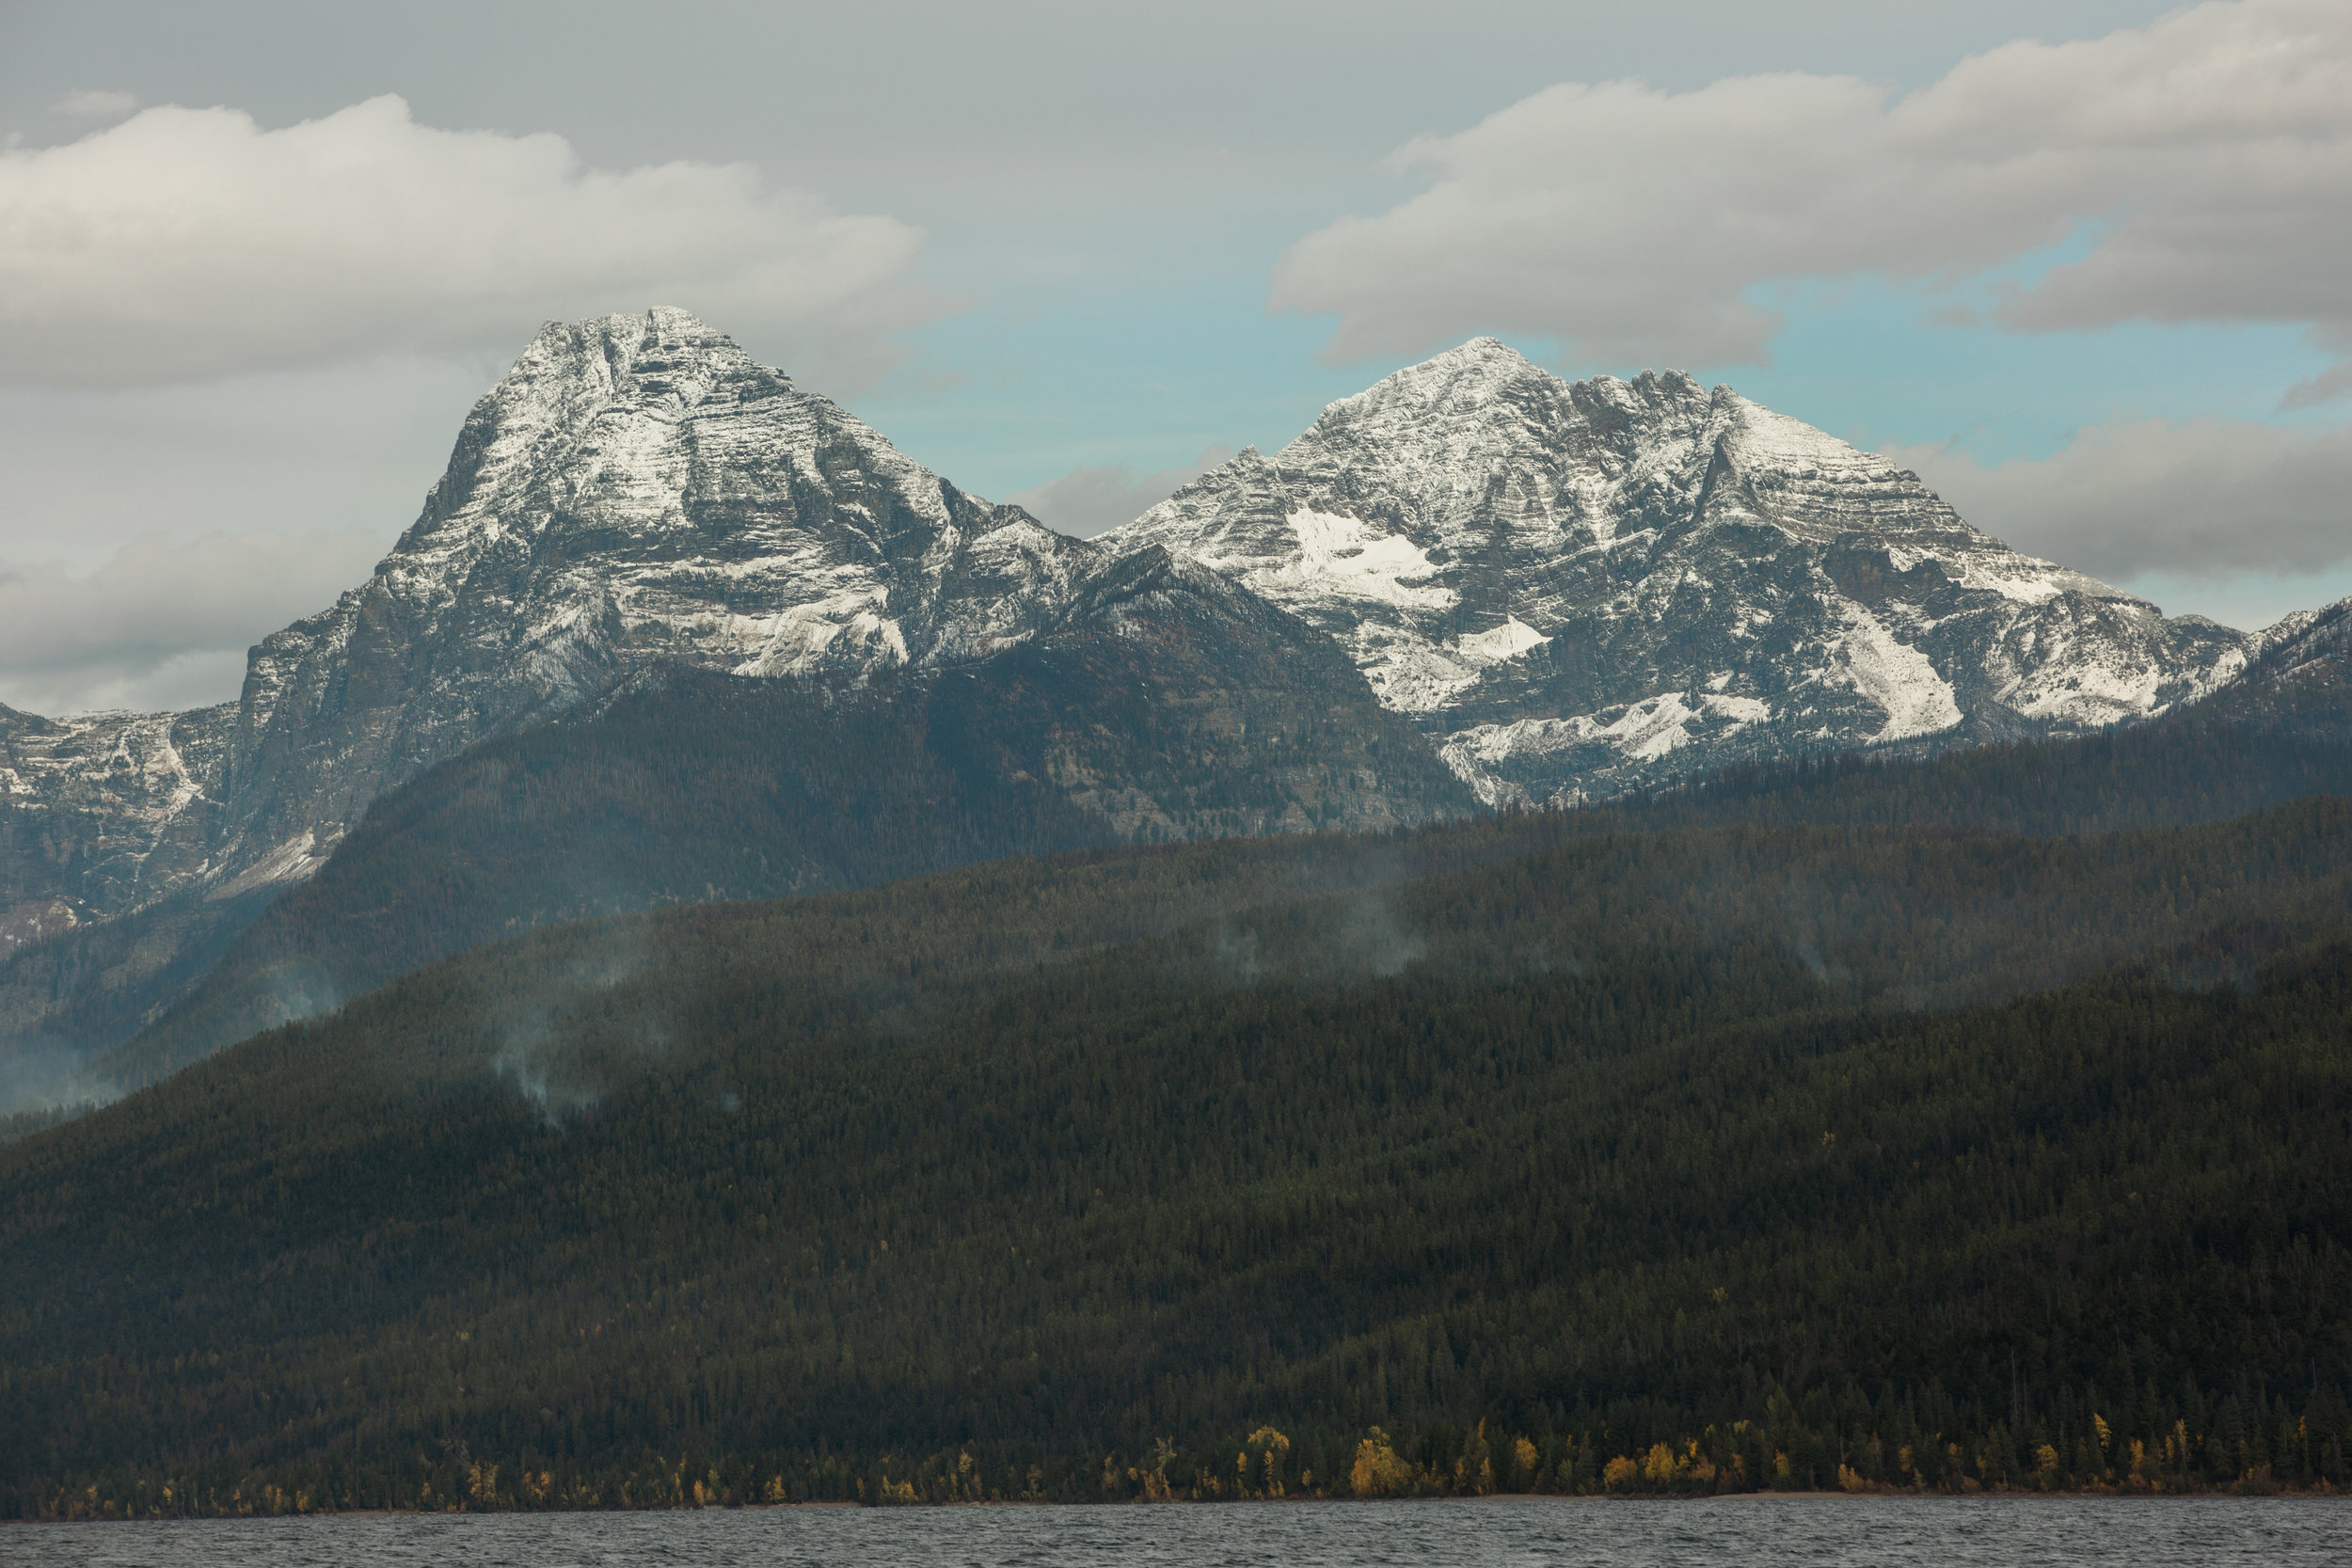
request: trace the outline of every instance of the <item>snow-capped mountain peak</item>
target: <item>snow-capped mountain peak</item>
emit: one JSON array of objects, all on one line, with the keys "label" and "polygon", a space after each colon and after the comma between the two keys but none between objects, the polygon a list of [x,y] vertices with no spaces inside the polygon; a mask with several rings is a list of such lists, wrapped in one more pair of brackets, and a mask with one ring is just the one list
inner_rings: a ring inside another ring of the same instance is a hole
[{"label": "snow-capped mountain peak", "polygon": [[739,673],[857,679],[883,667],[963,662],[1026,641],[1064,613],[1102,551],[1052,532],[1018,508],[991,506],[930,473],[850,413],[762,364],[687,310],[665,308],[545,326],[470,413],[419,516],[365,580],[326,610],[268,636],[251,653],[241,703],[192,715],[97,718],[62,724],[18,715],[0,719],[12,797],[87,819],[92,873],[56,894],[90,915],[119,912],[193,885],[222,895],[310,875],[375,795],[477,740],[580,706],[657,668],[686,665]]},{"label": "snow-capped mountain peak", "polygon": [[2148,715],[2230,677],[2245,661],[2239,634],[2193,618],[2169,622],[2144,601],[1977,532],[1908,470],[1735,393],[1675,371],[1565,383],[1493,339],[1477,339],[1328,406],[1313,426],[1272,457],[1248,451],[1108,536],[1116,546],[1158,542],[1233,576],[1338,638],[1387,705],[1414,717],[1472,784],[1493,802],[1606,793],[1754,756],[2087,728]]},{"label": "snow-capped mountain peak", "polygon": [[[660,309],[546,326],[466,420],[448,467],[418,518],[371,577],[328,610],[265,639],[249,664],[231,795],[267,784],[237,853],[312,836],[322,856],[366,800],[387,784],[472,742],[611,690],[639,669],[683,664],[751,675],[858,675],[879,668],[969,659],[1030,637],[1067,603],[1073,578],[1095,553],[1010,507],[994,507],[957,490],[830,400],[803,390],[684,309]],[[397,673],[368,701],[361,673]]]}]

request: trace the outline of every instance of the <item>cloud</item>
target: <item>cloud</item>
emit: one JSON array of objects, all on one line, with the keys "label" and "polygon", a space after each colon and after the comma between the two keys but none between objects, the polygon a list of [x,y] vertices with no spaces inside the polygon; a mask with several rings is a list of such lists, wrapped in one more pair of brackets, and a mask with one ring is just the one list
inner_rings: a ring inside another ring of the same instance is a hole
[{"label": "cloud", "polygon": [[1948,447],[1886,448],[1884,455],[1915,470],[1971,523],[2019,548],[2118,582],[2151,574],[2205,581],[2246,575],[2296,576],[2319,573],[2352,561],[2352,428],[2316,431],[2201,418],[2182,422],[2150,420],[2091,426],[2053,456],[1984,465]]},{"label": "cloud", "polygon": [[183,380],[395,348],[516,350],[544,320],[667,303],[690,307],[813,385],[846,394],[867,387],[897,356],[889,337],[935,310],[906,280],[923,237],[893,217],[842,214],[810,193],[768,189],[751,166],[675,162],[615,172],[586,167],[560,135],[445,131],[416,124],[405,101],[387,95],[285,129],[266,130],[237,110],[160,106],[62,147],[0,151],[0,379],[22,386],[105,387]]},{"label": "cloud", "polygon": [[75,89],[63,94],[55,104],[55,113],[71,118],[93,119],[118,119],[130,114],[137,108],[138,101],[135,95],[127,91],[90,89]]},{"label": "cloud", "polygon": [[1125,465],[1080,466],[1060,477],[1005,498],[1060,532],[1085,539],[1129,521],[1202,474],[1231,460],[1235,453],[1229,447],[1210,446],[1190,464],[1142,474]]},{"label": "cloud", "polygon": [[2280,402],[2280,410],[2295,410],[2317,406],[2352,393],[2352,335],[2328,329],[2321,329],[2312,334],[2322,345],[2346,356],[2323,372],[2294,384],[2284,393]]},{"label": "cloud", "polygon": [[171,709],[232,699],[241,686],[246,650],[263,636],[295,619],[328,607],[343,590],[363,580],[384,547],[381,540],[358,534],[320,532],[301,536],[216,533],[180,542],[149,541],[125,547],[91,573],[75,575],[57,563],[0,562],[0,704],[49,715],[97,708]]},{"label": "cloud", "polygon": [[[1680,94],[1633,82],[1553,86],[1457,135],[1412,141],[1391,162],[1435,177],[1425,191],[1379,216],[1340,221],[1293,245],[1274,269],[1274,308],[1340,317],[1327,353],[1335,359],[1424,352],[1481,330],[1553,337],[1573,357],[1625,365],[1762,362],[1781,319],[1755,296],[1774,282],[1873,277],[1946,292],[1984,284],[1984,317],[2015,331],[2094,328],[2128,321],[2302,323],[2329,353],[2352,355],[2352,8],[2336,0],[2248,0],[2179,11],[2147,26],[2066,45],[2016,41],[1964,60],[1936,83],[1900,99],[1856,78],[1795,73],[1732,78]],[[2089,248],[2027,281],[1985,282],[1989,271],[2071,238]],[[2299,389],[2304,399],[2352,388],[2331,382]]]}]

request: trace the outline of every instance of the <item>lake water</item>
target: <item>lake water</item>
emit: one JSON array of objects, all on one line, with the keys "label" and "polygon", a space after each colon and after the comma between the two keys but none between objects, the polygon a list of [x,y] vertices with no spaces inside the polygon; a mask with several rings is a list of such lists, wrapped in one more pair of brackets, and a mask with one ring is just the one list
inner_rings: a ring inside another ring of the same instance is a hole
[{"label": "lake water", "polygon": [[1132,1564],[1235,1568],[1377,1564],[1645,1568],[1648,1565],[1918,1565],[1922,1568],[2101,1563],[2153,1568],[2352,1563],[2352,1501],[2201,1499],[1739,1499],[1671,1503],[1559,1499],[1144,1507],[1007,1507],[926,1510],[792,1509],[693,1513],[325,1517],[261,1520],[0,1526],[0,1563],[55,1568],[367,1568],[371,1565],[511,1565],[515,1568],[643,1568],[792,1564],[845,1568],[1082,1568]]}]

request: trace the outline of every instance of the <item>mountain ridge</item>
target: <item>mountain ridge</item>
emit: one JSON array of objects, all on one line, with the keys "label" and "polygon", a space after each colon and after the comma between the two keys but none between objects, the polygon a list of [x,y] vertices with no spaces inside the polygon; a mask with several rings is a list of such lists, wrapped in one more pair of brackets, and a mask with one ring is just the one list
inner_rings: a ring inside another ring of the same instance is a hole
[{"label": "mountain ridge", "polygon": [[1492,338],[1477,338],[1339,401],[1272,459],[1253,447],[1094,543],[1059,536],[1016,507],[984,503],[903,456],[869,426],[750,356],[684,309],[547,325],[469,415],[420,515],[361,585],[256,644],[240,701],[185,713],[41,720],[0,711],[0,800],[83,818],[74,858],[49,852],[44,878],[0,864],[0,939],[136,909],[191,882],[229,895],[309,876],[375,792],[472,743],[616,689],[654,664],[854,679],[885,666],[968,660],[1037,635],[1108,560],[1154,543],[1209,566],[1337,638],[1388,707],[1414,719],[1452,768],[1490,804],[1584,799],[1769,756],[2083,730],[2150,716],[2225,683],[2296,620],[2249,635],[2190,615],[2168,621],[2144,600],[1976,532],[1908,471],[1681,371],[1565,383]]},{"label": "mountain ridge", "polygon": [[[364,582],[255,646],[240,701],[187,713],[47,720],[0,709],[0,1041],[102,1049],[159,1020],[188,989],[190,955],[222,954],[272,893],[314,877],[374,800],[482,743],[601,707],[684,672],[861,689],[886,673],[974,669],[1092,626],[1130,644],[1076,687],[1096,708],[1057,739],[1039,728],[991,764],[993,789],[1048,777],[1099,832],[1146,837],[1410,822],[1465,808],[1593,800],[1743,766],[1848,752],[1900,752],[2092,730],[2156,716],[2238,678],[2252,660],[2335,623],[2314,610],[2251,636],[2184,617],[1978,533],[1906,470],[1679,371],[1566,383],[1492,339],[1476,339],[1340,401],[1272,458],[1251,447],[1120,530],[1082,542],[961,490],[684,309],[548,324],[470,412],[419,515]],[[1136,713],[1118,667],[1159,639],[1184,679],[1137,687],[1194,708],[1164,716],[1174,752],[1126,751]],[[1182,628],[1215,622],[1238,672],[1221,695]],[[1469,797],[1381,738],[1405,721]],[[1237,812],[1234,768],[1263,766],[1274,795]],[[1353,719],[1299,729],[1301,701]],[[1291,626],[1344,656],[1305,658]],[[1320,761],[1280,752],[1311,729]]]}]

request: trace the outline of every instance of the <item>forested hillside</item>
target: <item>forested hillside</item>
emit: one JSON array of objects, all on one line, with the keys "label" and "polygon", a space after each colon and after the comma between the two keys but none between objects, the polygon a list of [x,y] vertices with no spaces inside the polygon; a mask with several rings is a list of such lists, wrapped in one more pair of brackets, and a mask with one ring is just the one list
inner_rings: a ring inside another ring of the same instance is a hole
[{"label": "forested hillside", "polygon": [[2267,1485],[2342,1481],[2352,1384],[2352,803],[2317,799],[2226,824],[2064,838],[1862,827],[1597,832],[1574,814],[1489,819],[1414,833],[1205,844],[997,863],[861,894],[672,911],[546,930],[422,970],[320,1021],[262,1035],[90,1117],[0,1149],[0,1488],[20,1513],[1043,1496],[1850,1485]]},{"label": "forested hillside", "polygon": [[1104,606],[1042,640],[962,670],[889,675],[857,689],[680,672],[587,720],[488,741],[384,797],[312,879],[284,892],[189,995],[135,1037],[97,1056],[96,1073],[126,1086],[145,1083],[262,1028],[316,1012],[432,960],[542,924],[669,904],[855,889],[996,857],[1111,844],[1418,821],[1470,813],[1476,803],[1404,722],[1377,708],[1335,652],[1265,607],[1243,606],[1258,619],[1204,611],[1154,578],[1171,569],[1141,562],[1104,593]]},{"label": "forested hillside", "polygon": [[[1396,721],[1368,721],[1369,703],[1318,716],[1263,690],[1243,723],[1201,699],[1231,680],[1198,678],[1201,649],[1162,663],[1152,700],[1104,698],[1136,687],[1138,666],[1116,641],[1073,648],[1069,640],[944,678],[849,695],[790,683],[685,676],[584,721],[488,742],[385,797],[313,879],[280,895],[187,998],[99,1064],[119,1084],[140,1084],[255,1031],[323,1009],[425,963],[541,924],[663,904],[862,888],[972,861],[1147,839],[1083,786],[1087,777],[1136,780],[1191,832],[1460,810],[1468,798]],[[1899,825],[2058,835],[2217,821],[2317,793],[2352,793],[2352,728],[2337,660],[2271,669],[2148,725],[2067,739],[2003,743],[1930,757],[1891,753],[1733,770],[1679,788],[1504,830],[1491,853],[1541,835],[1737,824]],[[1481,838],[1449,832],[1424,847],[1440,863]],[[1072,726],[1061,716],[1099,709],[1112,722]],[[1422,847],[1386,860],[1399,876]]]}]

